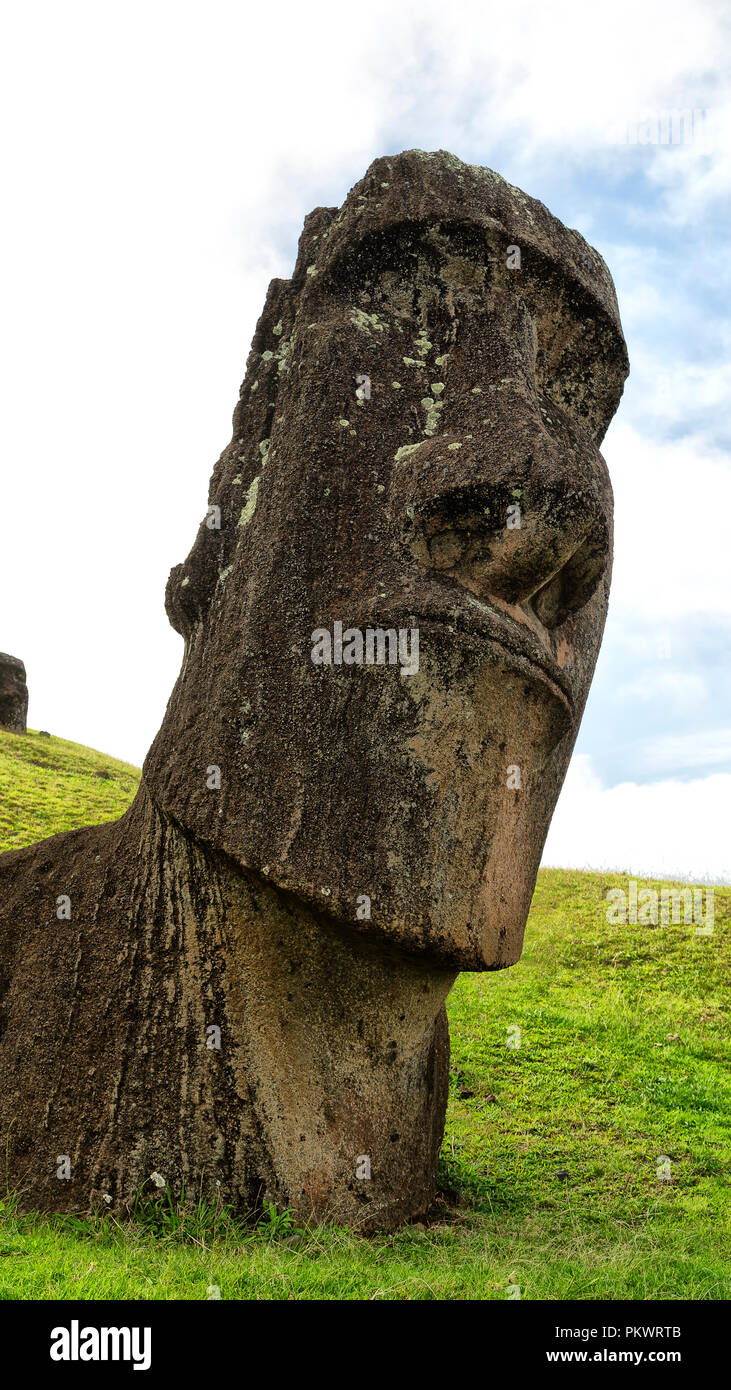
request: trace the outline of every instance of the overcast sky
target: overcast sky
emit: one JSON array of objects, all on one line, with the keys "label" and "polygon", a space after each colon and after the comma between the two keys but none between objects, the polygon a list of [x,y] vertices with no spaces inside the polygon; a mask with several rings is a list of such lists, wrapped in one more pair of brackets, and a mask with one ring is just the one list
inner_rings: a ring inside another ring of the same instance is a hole
[{"label": "overcast sky", "polygon": [[[720,0],[602,0],[559,3],[425,0],[348,6],[338,3],[40,3],[26,2],[5,8],[0,31],[2,432],[0,647],[26,662],[30,694],[29,724],[139,764],[157,729],[180,664],[183,643],[168,625],[162,600],[169,568],[187,555],[205,506],[211,468],[226,442],[250,341],[270,277],[290,275],[303,216],[316,204],[338,205],[375,156],[417,146],[492,167],[539,199],[602,252],[615,278],[633,371],[604,448],[617,496],[615,578],[606,636],[572,768],[550,832],[545,863],[722,879],[731,875],[731,539],[729,253],[731,10]],[[695,110],[695,138],[662,144],[670,111]]]}]

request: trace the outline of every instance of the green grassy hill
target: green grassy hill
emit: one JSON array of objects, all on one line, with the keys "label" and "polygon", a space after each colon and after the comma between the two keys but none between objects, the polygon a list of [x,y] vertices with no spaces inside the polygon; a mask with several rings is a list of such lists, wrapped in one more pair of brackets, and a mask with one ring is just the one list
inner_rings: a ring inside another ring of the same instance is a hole
[{"label": "green grassy hill", "polygon": [[0,852],[21,847],[62,831],[115,819],[122,815],[134,797],[140,778],[139,770],[86,747],[32,731],[20,736],[0,729]]},{"label": "green grassy hill", "polygon": [[[500,974],[461,976],[449,999],[452,1052],[451,1092],[442,1162],[443,1201],[429,1222],[367,1240],[335,1228],[303,1229],[273,1211],[252,1233],[222,1212],[180,1209],[176,1194],[143,1194],[136,1216],[123,1224],[103,1213],[88,1219],[48,1219],[19,1215],[11,1196],[0,1204],[0,1257],[0,1298],[207,1298],[216,1287],[223,1298],[480,1299],[532,1299],[725,1299],[731,1295],[731,1107],[729,1007],[731,888],[716,890],[714,932],[700,937],[691,926],[620,926],[607,924],[605,893],[627,883],[621,875],[544,870],[539,875],[520,964]],[[10,848],[63,829],[120,815],[134,794],[137,770],[61,740],[0,733],[1,848]]]}]

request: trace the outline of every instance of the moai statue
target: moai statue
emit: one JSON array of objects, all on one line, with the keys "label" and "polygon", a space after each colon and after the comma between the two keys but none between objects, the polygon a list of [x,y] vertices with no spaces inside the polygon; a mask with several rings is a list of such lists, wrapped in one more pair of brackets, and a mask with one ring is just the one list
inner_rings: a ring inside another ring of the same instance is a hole
[{"label": "moai statue", "polygon": [[25,733],[27,728],[28,693],[25,666],[21,660],[5,653],[0,653],[0,728],[16,733]]},{"label": "moai statue", "polygon": [[[628,364],[612,282],[602,258],[537,202],[492,173],[443,153],[408,152],[376,160],[340,208],[316,209],[306,220],[292,280],[273,280],[255,334],[229,444],[213,470],[208,508],[188,559],[171,572],[165,604],[186,645],[181,670],[132,807],[118,823],[71,832],[1,858],[0,1137],[8,1145],[9,1181],[31,1206],[61,1211],[106,1198],[123,1207],[155,1171],[177,1191],[216,1193],[244,1214],[265,1202],[367,1230],[390,1227],[427,1209],[434,1196],[447,1093],[449,1044],[444,1002],[458,972],[504,969],[518,959],[541,852],[584,708],[605,621],[612,552],[612,491],[599,446],[621,395]],[[59,1181],[58,1155],[71,1171]]]}]

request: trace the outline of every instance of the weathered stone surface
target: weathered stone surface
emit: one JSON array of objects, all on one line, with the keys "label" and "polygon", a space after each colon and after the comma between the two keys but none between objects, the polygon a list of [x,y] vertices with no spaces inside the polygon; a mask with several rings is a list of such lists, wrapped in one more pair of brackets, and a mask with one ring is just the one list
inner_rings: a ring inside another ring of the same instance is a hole
[{"label": "weathered stone surface", "polygon": [[[611,566],[612,492],[599,446],[621,394],[628,363],[611,278],[599,255],[520,190],[447,154],[413,151],[375,161],[340,209],[318,209],[307,218],[292,280],[272,282],[249,356],[231,441],[213,470],[208,510],[188,559],[172,571],[165,599],[170,619],[186,640],[182,668],[131,811],[117,824],[66,834],[0,859],[0,1122],[9,1139],[10,1179],[33,1205],[63,1211],[107,1194],[126,1203],[153,1170],[254,1212],[266,1200],[367,1228],[386,1227],[426,1209],[433,1196],[447,1094],[448,1040],[444,1002],[458,970],[500,969],[517,961],[541,851],[583,711],[605,620]],[[348,655],[358,656],[355,630],[418,630],[418,663],[314,664],[341,622]],[[56,1178],[56,1157],[70,1155],[72,1178]]]},{"label": "weathered stone surface", "polygon": [[0,727],[18,733],[25,733],[27,728],[28,692],[26,682],[26,672],[22,660],[5,653],[0,653]]}]

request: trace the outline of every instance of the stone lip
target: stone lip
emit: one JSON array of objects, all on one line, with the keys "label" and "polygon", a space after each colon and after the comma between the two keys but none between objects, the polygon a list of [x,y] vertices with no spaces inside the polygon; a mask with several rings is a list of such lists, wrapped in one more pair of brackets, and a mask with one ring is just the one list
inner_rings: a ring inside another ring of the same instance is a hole
[{"label": "stone lip", "polygon": [[368,619],[369,626],[385,628],[416,626],[425,635],[432,632],[448,633],[452,641],[463,639],[479,650],[491,643],[499,649],[500,658],[520,674],[546,685],[570,721],[574,712],[574,694],[571,683],[549,650],[545,649],[527,624],[519,623],[513,614],[475,598],[471,594],[442,580],[426,586],[421,590],[395,596],[388,605],[379,607]]},{"label": "stone lip", "polygon": [[20,659],[6,653],[0,653],[0,727],[16,733],[25,733],[27,729],[28,692],[26,682],[26,672],[24,664]]}]

